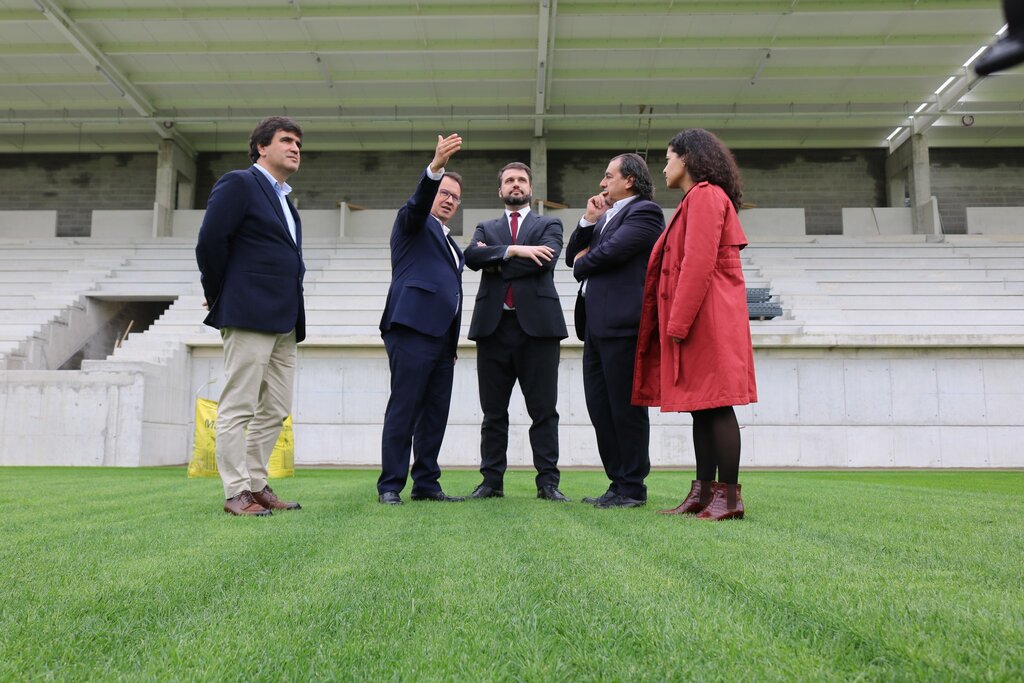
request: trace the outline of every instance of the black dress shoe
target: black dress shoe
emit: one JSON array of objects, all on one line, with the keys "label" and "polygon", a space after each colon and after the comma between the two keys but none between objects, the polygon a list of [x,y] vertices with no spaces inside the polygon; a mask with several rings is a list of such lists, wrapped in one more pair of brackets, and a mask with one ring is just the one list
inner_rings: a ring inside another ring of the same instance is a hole
[{"label": "black dress shoe", "polygon": [[438,491],[430,493],[412,493],[410,498],[414,501],[428,501],[451,502],[461,502],[467,499],[464,497],[459,497],[449,496],[442,491]]},{"label": "black dress shoe", "polygon": [[984,76],[1010,68],[1024,62],[1024,35],[1009,35],[1001,38],[984,54],[975,62],[974,67],[977,74]]},{"label": "black dress shoe", "polygon": [[486,484],[479,484],[474,490],[470,496],[470,498],[476,499],[495,498],[499,498],[503,497],[503,490],[499,488],[495,488]]},{"label": "black dress shoe", "polygon": [[571,502],[556,486],[552,485],[538,487],[537,498],[560,502]]},{"label": "black dress shoe", "polygon": [[401,505],[403,502],[398,492],[392,491],[386,491],[379,494],[378,499],[380,503],[390,505]]},{"label": "black dress shoe", "polygon": [[642,506],[646,504],[646,500],[635,499],[618,494],[614,494],[602,502],[595,503],[596,508],[606,509],[613,508],[630,508]]},{"label": "black dress shoe", "polygon": [[598,497],[585,497],[580,501],[586,504],[595,505],[602,502],[607,500],[615,495],[613,491],[609,490]]}]

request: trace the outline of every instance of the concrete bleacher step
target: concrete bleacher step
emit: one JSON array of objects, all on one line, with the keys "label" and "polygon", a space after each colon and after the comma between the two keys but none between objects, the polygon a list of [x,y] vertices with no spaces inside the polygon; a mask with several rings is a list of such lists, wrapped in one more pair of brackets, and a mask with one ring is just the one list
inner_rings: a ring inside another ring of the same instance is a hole
[{"label": "concrete bleacher step", "polygon": [[957,311],[938,309],[895,310],[874,308],[868,309],[844,308],[845,309],[798,307],[794,306],[789,310],[796,320],[801,320],[809,324],[881,325],[887,324],[898,325],[947,325],[963,329],[979,325],[1024,325],[1024,310],[974,310],[964,309]]},{"label": "concrete bleacher step", "polygon": [[902,295],[921,295],[930,297],[956,295],[1013,296],[1024,293],[1024,284],[985,280],[970,282],[900,282],[895,288],[892,282],[860,282],[856,281],[832,282],[801,281],[790,281],[785,284],[786,291],[792,294],[808,292],[844,295],[853,295],[869,297],[879,295],[887,295],[896,292]]},{"label": "concrete bleacher step", "polygon": [[1019,343],[1022,335],[1021,325],[973,325],[969,326],[924,324],[914,325],[901,324],[883,325],[853,322],[849,324],[831,323],[832,324],[804,323],[801,333],[808,336],[825,335],[855,339],[860,346],[869,346],[881,343],[880,337],[885,337],[889,340],[897,340],[903,345],[908,346],[938,344],[960,344],[963,338],[982,339],[988,336],[1004,336]]},{"label": "concrete bleacher step", "polygon": [[870,297],[854,294],[830,294],[821,295],[807,294],[791,294],[786,297],[787,302],[794,310],[806,308],[828,308],[842,310],[899,310],[903,311],[926,310],[959,311],[1024,309],[1024,298],[1020,294],[1000,293],[989,293],[985,295],[931,295],[878,293]]},{"label": "concrete bleacher step", "polygon": [[806,257],[782,260],[773,263],[767,260],[759,260],[759,265],[766,268],[799,270],[804,271],[821,270],[860,271],[864,272],[902,270],[912,269],[954,271],[959,270],[982,271],[1020,270],[1024,269],[1024,259],[973,259],[959,258],[937,259],[922,259],[913,264],[909,264],[906,259],[897,259],[889,260],[879,259]]},{"label": "concrete bleacher step", "polygon": [[893,270],[884,272],[856,270],[849,271],[828,269],[814,270],[791,269],[784,273],[766,270],[766,274],[774,283],[788,277],[800,280],[812,280],[824,283],[831,282],[843,282],[866,283],[872,282],[895,283],[934,282],[1024,282],[1024,271],[1009,271],[994,273],[988,271],[966,270]]}]

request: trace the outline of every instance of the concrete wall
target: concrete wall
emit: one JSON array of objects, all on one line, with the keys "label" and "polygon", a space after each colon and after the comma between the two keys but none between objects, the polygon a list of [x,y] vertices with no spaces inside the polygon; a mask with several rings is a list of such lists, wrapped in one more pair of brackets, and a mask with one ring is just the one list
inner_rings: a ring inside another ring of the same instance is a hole
[{"label": "concrete wall", "polygon": [[149,210],[94,210],[92,213],[89,236],[99,238],[118,239],[128,241],[149,239],[154,238],[153,211],[151,207]]},{"label": "concrete wall", "polygon": [[77,371],[0,371],[0,465],[72,465],[139,466],[143,452],[142,421],[144,382],[142,375],[127,373],[85,373]]},{"label": "concrete wall", "polygon": [[[1024,435],[1018,407],[1024,399],[1024,350],[868,349],[804,349],[758,348],[756,358],[760,403],[736,409],[743,429],[743,459],[747,466],[859,467],[1004,467],[1024,465],[1024,454],[1018,446]],[[388,397],[388,366],[382,348],[321,348],[301,346],[294,412],[297,464],[379,465],[381,420]],[[561,463],[566,466],[601,466],[582,391],[581,348],[563,347],[559,381]],[[441,456],[444,465],[478,466],[480,414],[473,345],[460,350],[448,429]],[[657,466],[689,466],[694,464],[689,415],[652,412],[651,461]],[[192,393],[218,400],[223,374],[219,348],[194,348],[191,366]],[[512,393],[509,464],[529,467],[528,417],[519,391]]]},{"label": "concrete wall", "polygon": [[1024,206],[995,208],[989,207],[966,207],[967,233],[972,234],[999,235],[1012,235],[1018,237],[1024,236]]},{"label": "concrete wall", "polygon": [[869,208],[842,208],[843,235],[862,237],[893,235],[913,235],[912,210],[908,207],[873,207]]},{"label": "concrete wall", "polygon": [[156,153],[155,153],[85,154],[64,153],[56,154],[0,154],[0,185],[4,190],[0,195],[0,210],[48,209],[57,211],[57,236],[88,236],[93,209],[152,209],[155,193]]},{"label": "concrete wall", "polygon": [[[155,194],[156,153],[0,155],[0,210],[56,210],[58,236],[87,236],[93,209],[152,209]],[[808,234],[841,234],[842,225],[841,207],[885,207],[884,149],[855,149],[851,150],[738,150],[736,154],[745,185],[744,200],[761,208],[805,208]],[[375,209],[395,210],[409,197],[430,154],[422,152],[309,152],[304,155],[301,171],[293,177],[294,196],[302,209],[336,209],[340,201]],[[935,148],[930,150],[933,192],[937,199],[946,233],[966,232],[966,206],[1024,206],[1024,162],[1018,150],[994,148],[961,149]],[[547,199],[579,208],[596,192],[607,161],[619,151],[551,150],[548,155],[549,189]],[[496,170],[511,160],[529,162],[529,150],[512,151],[462,151],[451,166],[466,177],[463,208],[498,209]],[[197,160],[196,208],[204,208],[213,183],[226,171],[249,166],[242,139],[237,153],[202,153]],[[661,149],[650,158],[657,189],[656,200],[669,210],[678,203],[679,193],[661,188]],[[453,227],[458,235],[462,231],[462,217],[457,214]]]},{"label": "concrete wall", "polygon": [[[806,349],[758,348],[756,358],[760,403],[736,409],[742,430],[744,466],[859,467],[1024,467],[1024,427],[1018,411],[1024,399],[1024,349]],[[133,466],[181,464],[190,459],[195,396],[218,399],[223,378],[220,348],[195,348],[190,356],[183,346],[160,363],[89,361],[83,371],[0,371],[0,465],[96,465]],[[382,347],[300,347],[294,416],[297,464],[379,465],[381,419],[388,396],[388,366]],[[581,348],[563,347],[559,381],[561,464],[567,467],[600,465],[582,391]],[[445,466],[478,466],[480,414],[475,373],[475,348],[463,348],[456,371],[451,414],[441,459]],[[653,465],[691,467],[694,461],[689,416],[652,411],[651,457]],[[519,391],[512,393],[509,465],[529,467],[528,418]]]},{"label": "concrete wall", "polygon": [[57,212],[52,210],[2,210],[0,214],[0,238],[43,238],[56,236]]},{"label": "concrete wall", "polygon": [[947,234],[963,234],[967,232],[966,207],[1011,207],[1024,205],[1024,155],[1019,148],[932,148],[930,152],[932,193],[938,201],[943,230]]}]

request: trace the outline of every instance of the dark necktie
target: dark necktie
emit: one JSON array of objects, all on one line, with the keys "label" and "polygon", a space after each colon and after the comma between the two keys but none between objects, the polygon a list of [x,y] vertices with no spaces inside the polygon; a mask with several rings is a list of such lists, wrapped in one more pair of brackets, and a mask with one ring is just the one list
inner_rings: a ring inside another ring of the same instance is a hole
[{"label": "dark necktie", "polygon": [[[509,217],[510,225],[510,229],[512,240],[511,244],[515,244],[517,238],[519,221],[519,216],[518,212],[511,212]],[[515,304],[511,284],[507,288],[504,302],[506,307],[510,309],[515,309]]]}]

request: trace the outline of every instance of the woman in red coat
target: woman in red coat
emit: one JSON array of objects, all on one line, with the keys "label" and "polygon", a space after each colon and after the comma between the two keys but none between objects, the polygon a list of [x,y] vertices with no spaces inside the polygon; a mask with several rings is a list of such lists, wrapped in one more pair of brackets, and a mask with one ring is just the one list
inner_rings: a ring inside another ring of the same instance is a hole
[{"label": "woman in red coat", "polygon": [[667,187],[681,189],[685,194],[671,221],[653,249],[647,271],[634,375],[633,404],[644,406],[661,406],[662,412],[691,412],[697,476],[681,505],[662,514],[697,514],[697,518],[718,520],[743,517],[744,509],[738,482],[740,455],[740,433],[733,406],[756,402],[756,389],[745,285],[739,251],[748,244],[736,213],[741,200],[741,181],[733,155],[717,137],[703,129],[685,129],[669,142],[664,171]]}]

